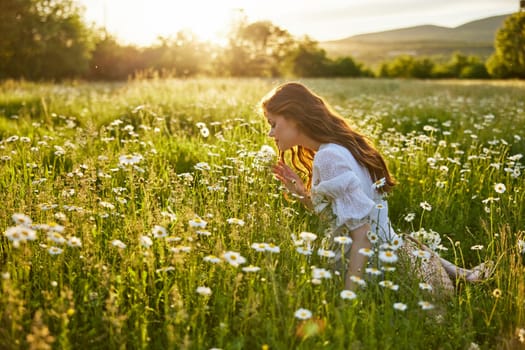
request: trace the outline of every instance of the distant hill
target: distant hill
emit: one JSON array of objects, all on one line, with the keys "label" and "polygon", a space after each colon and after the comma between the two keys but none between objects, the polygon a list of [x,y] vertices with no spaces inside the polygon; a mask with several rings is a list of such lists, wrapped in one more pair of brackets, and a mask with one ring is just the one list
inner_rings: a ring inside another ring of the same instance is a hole
[{"label": "distant hill", "polygon": [[320,47],[325,49],[329,57],[350,56],[359,62],[372,66],[383,61],[390,60],[394,57],[403,54],[418,56],[427,56],[436,59],[442,58],[447,60],[455,51],[468,55],[476,55],[485,59],[493,52],[496,32],[502,25],[508,14],[490,17],[469,22],[454,28],[431,25],[424,25],[353,36],[339,40],[320,42]]}]

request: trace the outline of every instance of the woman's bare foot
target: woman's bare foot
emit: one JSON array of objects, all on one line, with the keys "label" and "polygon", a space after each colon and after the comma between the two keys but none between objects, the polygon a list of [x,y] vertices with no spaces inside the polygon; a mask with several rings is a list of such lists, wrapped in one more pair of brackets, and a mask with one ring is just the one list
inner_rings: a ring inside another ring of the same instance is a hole
[{"label": "woman's bare foot", "polygon": [[490,261],[484,263],[482,263],[471,269],[465,274],[465,280],[469,282],[479,282],[487,279],[493,274],[495,269],[494,262]]}]

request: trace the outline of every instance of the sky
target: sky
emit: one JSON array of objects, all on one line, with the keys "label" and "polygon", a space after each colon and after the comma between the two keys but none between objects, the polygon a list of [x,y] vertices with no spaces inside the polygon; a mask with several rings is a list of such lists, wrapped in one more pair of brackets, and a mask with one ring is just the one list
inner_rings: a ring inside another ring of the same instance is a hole
[{"label": "sky", "polygon": [[104,27],[123,43],[147,46],[153,44],[158,36],[170,37],[182,30],[190,30],[203,41],[224,42],[229,27],[242,11],[249,21],[268,20],[297,37],[307,35],[317,41],[337,40],[354,35],[426,24],[455,27],[473,20],[515,12],[519,9],[519,0],[440,0],[436,1],[420,0],[222,0],[77,0],[85,9],[85,21]]}]

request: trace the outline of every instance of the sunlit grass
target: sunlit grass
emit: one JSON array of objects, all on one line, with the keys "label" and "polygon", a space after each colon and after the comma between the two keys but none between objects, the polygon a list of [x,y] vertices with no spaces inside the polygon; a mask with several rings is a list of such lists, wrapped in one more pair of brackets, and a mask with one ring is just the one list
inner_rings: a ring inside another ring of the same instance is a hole
[{"label": "sunlit grass", "polygon": [[[270,143],[266,122],[257,112],[257,101],[278,82],[268,80],[199,80],[142,81],[114,84],[85,84],[53,85],[7,82],[0,85],[0,191],[3,209],[0,213],[0,288],[0,347],[109,348],[267,349],[358,348],[422,349],[513,348],[525,345],[524,202],[525,103],[523,85],[469,85],[444,82],[358,80],[306,80],[357,128],[368,134],[385,155],[399,184],[389,199],[391,220],[400,232],[421,235],[446,258],[468,268],[488,259],[498,264],[491,279],[475,285],[459,281],[453,298],[443,300],[407,276],[401,263],[394,263],[395,270],[383,270],[376,250],[364,286],[353,294],[343,291],[343,278],[332,270],[325,257],[319,255],[322,225],[281,189],[268,170],[269,155],[262,146]],[[307,231],[319,237],[309,243]]]}]

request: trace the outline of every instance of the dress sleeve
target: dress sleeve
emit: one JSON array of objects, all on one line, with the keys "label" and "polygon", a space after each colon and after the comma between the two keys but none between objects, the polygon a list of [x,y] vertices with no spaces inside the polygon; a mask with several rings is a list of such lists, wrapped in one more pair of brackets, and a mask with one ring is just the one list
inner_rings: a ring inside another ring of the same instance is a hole
[{"label": "dress sleeve", "polygon": [[366,195],[362,188],[362,184],[359,178],[351,168],[349,163],[345,156],[336,151],[327,149],[318,158],[315,165],[319,175],[319,180],[318,184],[314,184],[312,188],[318,196],[325,197],[331,204],[333,213],[336,218],[336,227],[346,224],[351,229],[357,228],[355,222],[364,223],[363,219],[367,217],[375,205],[375,202]]}]

